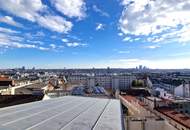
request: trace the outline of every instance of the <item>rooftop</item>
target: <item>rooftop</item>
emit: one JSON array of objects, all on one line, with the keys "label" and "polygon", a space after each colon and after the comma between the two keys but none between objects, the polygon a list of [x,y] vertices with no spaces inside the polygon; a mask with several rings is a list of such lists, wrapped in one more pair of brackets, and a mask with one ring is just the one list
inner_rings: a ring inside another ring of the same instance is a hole
[{"label": "rooftop", "polygon": [[65,96],[65,97],[56,98],[47,100],[30,103],[9,107],[0,109],[0,130],[39,130],[72,130],[76,129],[87,130],[101,130],[105,129],[116,130],[122,130],[123,128],[122,120],[121,115],[120,101],[112,99],[101,99],[95,98],[85,97]]},{"label": "rooftop", "polygon": [[148,96],[150,97],[145,97],[148,99],[152,101],[156,100],[157,101],[161,102],[162,100],[162,99],[155,97]]},{"label": "rooftop", "polygon": [[12,79],[7,78],[9,77],[0,76],[0,81],[12,81]]},{"label": "rooftop", "polygon": [[10,87],[8,86],[1,86],[0,84],[0,90],[3,89],[8,89]]},{"label": "rooftop", "polygon": [[122,96],[124,99],[131,103],[134,102],[135,102],[142,106],[146,106],[147,105],[142,102],[143,101],[138,100],[135,96],[128,95]]},{"label": "rooftop", "polygon": [[173,110],[174,109],[168,108],[157,108],[158,111],[169,117],[179,123],[188,128],[190,128],[190,117],[185,116],[185,115]]}]

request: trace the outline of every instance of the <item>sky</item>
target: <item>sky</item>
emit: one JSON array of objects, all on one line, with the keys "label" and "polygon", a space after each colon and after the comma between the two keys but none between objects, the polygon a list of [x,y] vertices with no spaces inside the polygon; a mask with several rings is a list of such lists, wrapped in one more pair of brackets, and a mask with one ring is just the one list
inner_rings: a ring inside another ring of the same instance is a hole
[{"label": "sky", "polygon": [[108,67],[115,68],[133,68],[139,65],[143,65],[150,68],[171,69],[190,68],[190,0],[0,0],[0,68],[12,68],[25,66],[27,68],[35,67],[38,68],[92,68],[104,68]]}]

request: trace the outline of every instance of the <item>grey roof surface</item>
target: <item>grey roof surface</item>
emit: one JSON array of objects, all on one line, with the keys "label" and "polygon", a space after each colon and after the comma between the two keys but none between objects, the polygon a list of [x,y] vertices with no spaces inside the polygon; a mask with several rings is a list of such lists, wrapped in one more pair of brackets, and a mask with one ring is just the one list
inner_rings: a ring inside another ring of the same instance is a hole
[{"label": "grey roof surface", "polygon": [[121,114],[120,101],[112,99],[103,99],[86,97],[68,96],[57,98],[47,100],[24,104],[0,109],[0,130],[122,130],[123,128]]},{"label": "grey roof surface", "polygon": [[6,89],[10,87],[8,86],[0,86],[0,91],[2,89]]}]

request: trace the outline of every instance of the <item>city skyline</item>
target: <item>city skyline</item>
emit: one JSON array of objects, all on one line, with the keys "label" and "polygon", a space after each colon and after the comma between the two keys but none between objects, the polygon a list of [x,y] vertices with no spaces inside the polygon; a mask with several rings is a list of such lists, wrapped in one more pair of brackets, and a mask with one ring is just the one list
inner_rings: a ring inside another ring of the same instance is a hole
[{"label": "city skyline", "polygon": [[164,69],[179,69],[190,68],[190,36],[190,20],[188,17],[190,14],[190,1],[184,0],[179,1],[167,0],[163,1],[143,0],[106,0],[102,1],[98,0],[91,1],[79,0],[54,0],[50,1],[36,0],[17,0],[13,1],[9,0],[4,1],[0,0],[0,68],[12,68],[24,66],[27,68],[37,67],[36,68],[94,68],[104,68],[108,67],[115,68],[135,68],[136,66],[143,65],[153,69],[157,68]]}]

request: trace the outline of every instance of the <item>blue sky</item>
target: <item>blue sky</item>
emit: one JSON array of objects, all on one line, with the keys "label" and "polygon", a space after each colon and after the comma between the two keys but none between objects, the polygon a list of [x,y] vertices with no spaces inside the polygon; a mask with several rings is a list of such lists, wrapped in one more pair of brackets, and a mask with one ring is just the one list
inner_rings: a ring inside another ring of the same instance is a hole
[{"label": "blue sky", "polygon": [[190,1],[184,0],[177,1],[173,0],[156,1],[150,0],[64,0],[53,0],[49,1],[41,0],[0,0],[0,68],[11,68],[25,66],[28,68],[35,66],[37,68],[84,68],[101,67],[128,68],[135,67],[141,64],[151,68],[190,68],[190,17]]}]

